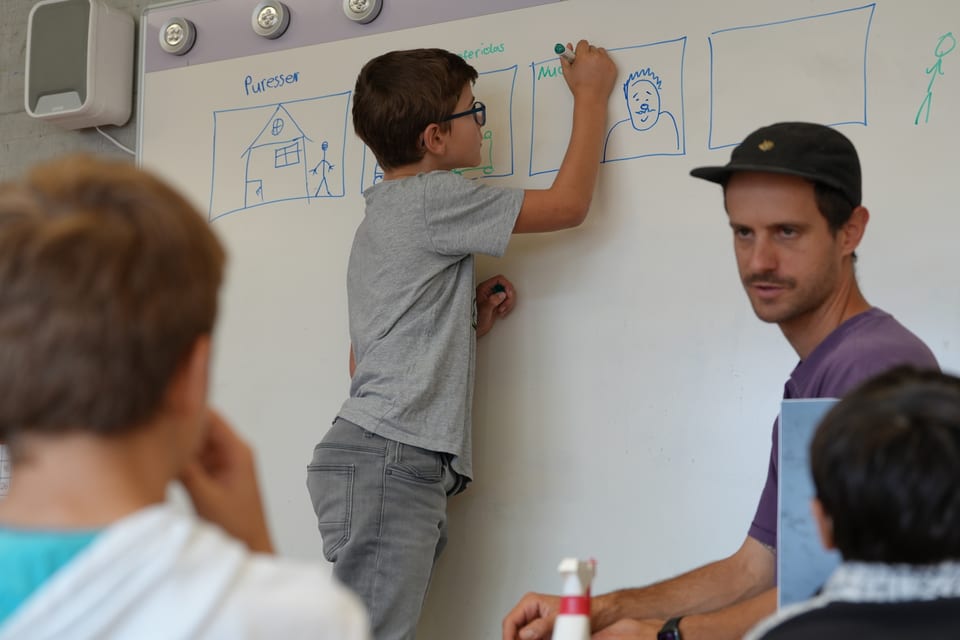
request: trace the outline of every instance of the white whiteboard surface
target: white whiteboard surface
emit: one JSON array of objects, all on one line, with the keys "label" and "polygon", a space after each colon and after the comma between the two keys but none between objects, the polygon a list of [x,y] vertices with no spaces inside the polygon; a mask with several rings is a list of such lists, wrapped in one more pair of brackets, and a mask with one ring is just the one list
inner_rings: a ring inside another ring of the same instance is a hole
[{"label": "white whiteboard surface", "polygon": [[[834,124],[859,147],[864,171],[864,203],[872,213],[856,270],[868,301],[889,311],[926,341],[948,371],[959,370],[960,272],[956,265],[960,220],[957,144],[960,139],[960,52],[943,53],[960,29],[960,5],[954,0],[852,2],[767,0],[642,2],[571,0],[554,4],[362,37],[142,73],[140,161],[186,191],[228,246],[230,263],[216,345],[213,400],[255,445],[272,531],[284,555],[322,560],[320,540],[305,487],[305,464],[348,392],[345,272],[352,235],[363,214],[362,188],[376,179],[376,167],[351,129],[348,112],[355,77],[365,60],[390,49],[435,46],[466,54],[481,74],[474,93],[489,106],[489,170],[467,173],[494,184],[530,187],[549,186],[569,132],[571,99],[553,68],[552,45],[585,37],[610,49],[622,76],[650,67],[660,78],[662,104],[676,120],[676,143],[629,140],[600,169],[599,185],[587,223],[575,231],[513,238],[505,258],[479,260],[478,279],[502,272],[515,283],[520,297],[516,311],[479,342],[474,429],[475,483],[450,503],[450,544],[440,560],[420,627],[420,638],[498,639],[501,617],[526,590],[558,591],[558,559],[569,554],[598,559],[594,593],[648,583],[733,552],[744,539],[767,470],[771,425],[795,356],[777,329],[755,319],[738,280],[719,187],[687,176],[693,166],[726,163],[731,145],[755,127],[782,120],[807,119]],[[262,178],[253,156],[266,148],[276,166],[303,162],[297,177]],[[609,127],[625,118],[624,96],[616,88],[609,105]],[[255,93],[248,90],[261,79],[296,75],[296,79]],[[422,2],[392,0],[391,11],[411,10]],[[269,143],[275,126],[286,127],[283,146]]]}]

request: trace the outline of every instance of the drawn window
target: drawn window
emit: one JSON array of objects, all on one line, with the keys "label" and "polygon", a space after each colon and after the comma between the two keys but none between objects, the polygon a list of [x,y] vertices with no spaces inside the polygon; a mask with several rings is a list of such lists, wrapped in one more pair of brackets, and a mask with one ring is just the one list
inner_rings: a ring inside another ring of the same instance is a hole
[{"label": "drawn window", "polygon": [[271,133],[275,136],[279,135],[282,131],[284,127],[284,120],[278,117],[273,121]]},{"label": "drawn window", "polygon": [[275,168],[280,168],[289,166],[299,164],[300,160],[300,149],[299,142],[295,142],[291,144],[275,150]]}]

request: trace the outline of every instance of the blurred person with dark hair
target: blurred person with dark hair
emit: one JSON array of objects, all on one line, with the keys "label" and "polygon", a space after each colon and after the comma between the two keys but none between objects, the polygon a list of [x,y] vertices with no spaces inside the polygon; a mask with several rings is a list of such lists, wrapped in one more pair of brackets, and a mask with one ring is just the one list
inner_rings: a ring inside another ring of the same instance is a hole
[{"label": "blurred person with dark hair", "polygon": [[900,367],[867,382],[835,406],[820,423],[810,446],[810,461],[816,494],[812,507],[824,547],[838,550],[844,559],[815,598],[787,607],[761,624],[747,637],[768,640],[866,638],[877,640],[900,638],[960,638],[960,378],[936,372]]}]

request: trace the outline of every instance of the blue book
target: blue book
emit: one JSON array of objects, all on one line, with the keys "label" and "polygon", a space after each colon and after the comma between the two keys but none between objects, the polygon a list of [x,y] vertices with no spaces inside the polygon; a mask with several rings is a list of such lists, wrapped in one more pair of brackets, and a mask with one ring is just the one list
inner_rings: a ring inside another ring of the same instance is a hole
[{"label": "blue book", "polygon": [[783,401],[781,406],[779,440],[777,579],[779,589],[778,606],[782,607],[811,597],[816,594],[840,561],[840,554],[834,550],[827,551],[822,546],[810,505],[815,493],[809,465],[809,446],[819,421],[837,401],[836,399],[800,399]]}]

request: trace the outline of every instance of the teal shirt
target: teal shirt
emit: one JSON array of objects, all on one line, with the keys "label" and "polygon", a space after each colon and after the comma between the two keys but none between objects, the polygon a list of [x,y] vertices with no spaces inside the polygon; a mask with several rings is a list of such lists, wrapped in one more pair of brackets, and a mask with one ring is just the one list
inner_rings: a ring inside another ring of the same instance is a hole
[{"label": "teal shirt", "polygon": [[57,531],[43,531],[0,528],[0,621],[0,625],[25,601],[58,570],[69,562],[81,551],[89,545],[100,532],[99,530]]}]

